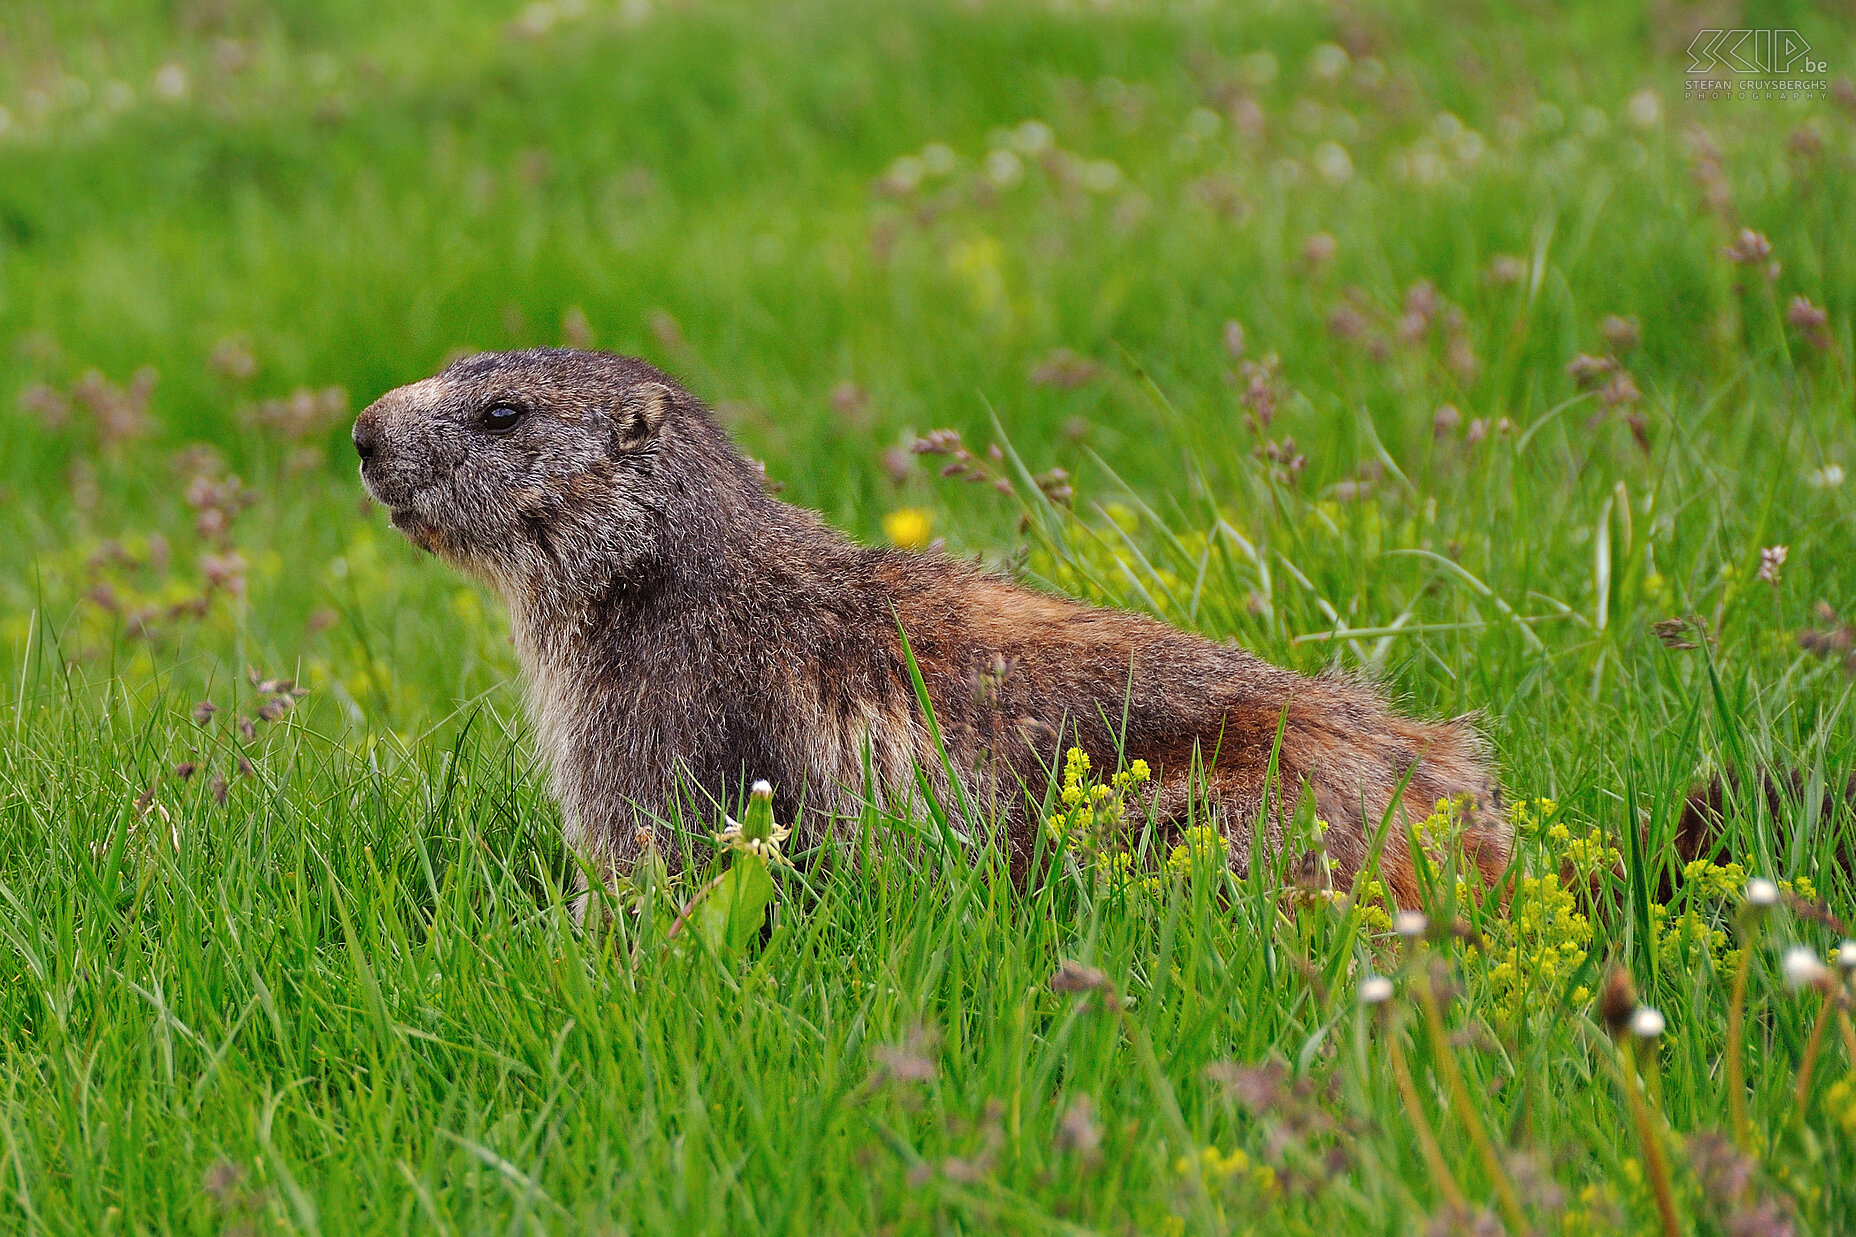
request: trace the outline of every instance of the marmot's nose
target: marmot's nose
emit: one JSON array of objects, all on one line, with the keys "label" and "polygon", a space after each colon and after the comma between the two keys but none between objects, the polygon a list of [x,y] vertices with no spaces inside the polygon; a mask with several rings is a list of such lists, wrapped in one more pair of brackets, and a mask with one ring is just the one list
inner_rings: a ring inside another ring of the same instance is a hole
[{"label": "marmot's nose", "polygon": [[377,418],[371,415],[371,410],[362,414],[355,422],[352,432],[352,438],[356,451],[364,464],[371,459],[380,445],[381,437]]}]

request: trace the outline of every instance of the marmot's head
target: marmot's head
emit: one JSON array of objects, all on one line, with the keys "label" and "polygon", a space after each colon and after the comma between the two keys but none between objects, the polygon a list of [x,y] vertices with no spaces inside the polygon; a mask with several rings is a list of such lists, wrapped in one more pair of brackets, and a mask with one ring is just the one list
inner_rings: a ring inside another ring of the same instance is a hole
[{"label": "marmot's head", "polygon": [[435,376],[388,392],[359,414],[352,433],[369,495],[389,509],[393,525],[417,545],[487,579],[507,595],[601,589],[655,551],[663,535],[665,512],[694,483],[720,481],[735,469],[712,466],[731,456],[718,432],[687,393],[643,361],[597,353],[549,349],[476,355],[457,361]]}]

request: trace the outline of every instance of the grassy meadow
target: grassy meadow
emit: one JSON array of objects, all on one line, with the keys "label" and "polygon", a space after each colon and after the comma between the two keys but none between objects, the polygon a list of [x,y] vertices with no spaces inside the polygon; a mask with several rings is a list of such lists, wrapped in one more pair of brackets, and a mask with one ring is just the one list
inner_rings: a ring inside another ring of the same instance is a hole
[{"label": "grassy meadow", "polygon": [[[27,1233],[1843,1233],[1856,1226],[1856,1035],[1836,946],[1856,920],[1851,808],[1827,793],[1856,774],[1856,85],[1856,26],[1804,3],[1330,3],[516,0],[15,0],[0,9],[0,1230]],[[1038,878],[1015,885],[994,853],[950,840],[937,805],[864,819],[857,841],[772,868],[774,904],[761,931],[669,930],[709,876],[750,862],[687,821],[688,874],[626,888],[612,924],[581,932],[567,908],[573,869],[522,722],[506,623],[494,599],[402,541],[362,499],[346,434],[361,406],[466,350],[566,343],[645,355],[702,395],[782,492],[857,537],[978,556],[1035,584],[1160,616],[1302,670],[1366,676],[1423,715],[1481,714],[1522,842],[1497,895],[1455,880],[1449,808],[1427,821],[1424,925],[1361,889],[1285,888],[1277,868],[1237,881],[1190,844],[1164,854],[1131,805],[1116,830],[1053,829]],[[1685,98],[1686,46],[1701,27],[1794,28],[1829,67],[1805,98]],[[1726,850],[1682,873],[1671,838],[1689,788],[1717,775],[1746,788],[1764,768],[1798,775],[1785,794],[1728,793]]]}]

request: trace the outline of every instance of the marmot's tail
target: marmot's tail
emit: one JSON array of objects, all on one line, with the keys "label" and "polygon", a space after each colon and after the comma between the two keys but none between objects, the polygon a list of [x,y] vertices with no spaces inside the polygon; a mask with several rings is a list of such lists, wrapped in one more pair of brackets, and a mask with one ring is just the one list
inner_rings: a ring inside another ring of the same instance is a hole
[{"label": "marmot's tail", "polygon": [[[1736,775],[1716,775],[1689,792],[1672,841],[1679,860],[1673,872],[1666,869],[1660,892],[1661,900],[1668,901],[1680,879],[1680,867],[1698,859],[1719,862],[1738,859],[1745,864],[1746,856],[1732,854],[1727,825],[1729,813],[1736,808],[1759,812],[1758,801],[1763,799],[1764,815],[1777,831],[1772,843],[1781,853],[1790,846],[1788,830],[1811,791],[1804,775],[1794,770],[1781,773],[1763,769],[1752,787]],[[1834,783],[1824,787],[1815,818],[1817,829],[1832,831],[1837,864],[1847,872],[1856,872],[1856,795],[1856,775],[1839,788]]]}]

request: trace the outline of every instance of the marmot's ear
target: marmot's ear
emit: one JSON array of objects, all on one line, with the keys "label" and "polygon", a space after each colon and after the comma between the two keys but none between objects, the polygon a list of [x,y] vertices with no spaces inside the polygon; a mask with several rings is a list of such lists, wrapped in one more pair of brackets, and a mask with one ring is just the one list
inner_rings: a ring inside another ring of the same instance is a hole
[{"label": "marmot's ear", "polygon": [[629,388],[621,397],[613,413],[611,447],[614,454],[639,450],[655,439],[669,407],[671,393],[663,383],[647,382]]}]

